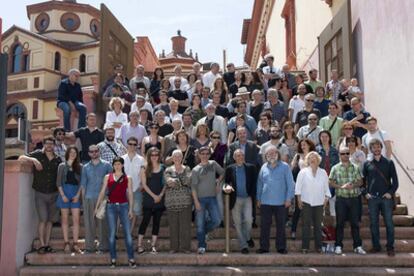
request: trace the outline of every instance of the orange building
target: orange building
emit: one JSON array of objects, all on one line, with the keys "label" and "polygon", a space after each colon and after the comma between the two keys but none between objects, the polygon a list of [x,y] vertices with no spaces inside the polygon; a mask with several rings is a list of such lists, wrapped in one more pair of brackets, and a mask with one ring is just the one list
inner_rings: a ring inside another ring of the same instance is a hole
[{"label": "orange building", "polygon": [[166,55],[164,49],[161,53],[159,59],[160,64],[166,73],[171,73],[176,65],[181,65],[184,73],[192,70],[192,66],[195,61],[199,62],[197,53],[193,56],[192,48],[188,54],[186,51],[185,46],[187,38],[181,35],[181,30],[177,30],[177,35],[171,38],[172,42],[172,52]]},{"label": "orange building", "polygon": [[136,37],[136,41],[134,44],[134,66],[141,64],[145,67],[145,74],[151,77],[153,72],[157,66],[160,66],[160,62],[152,45],[148,37],[146,36],[138,36]]}]

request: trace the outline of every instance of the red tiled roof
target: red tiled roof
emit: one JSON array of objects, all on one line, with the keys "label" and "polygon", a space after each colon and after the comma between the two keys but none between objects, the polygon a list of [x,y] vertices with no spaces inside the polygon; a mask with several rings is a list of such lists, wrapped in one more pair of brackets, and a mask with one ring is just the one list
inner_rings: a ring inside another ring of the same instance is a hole
[{"label": "red tiled roof", "polygon": [[148,37],[144,36],[140,37],[137,37],[137,42],[134,43],[134,65],[136,66],[140,64],[144,66],[146,72],[153,72],[156,67],[160,65],[158,58],[152,45]]}]

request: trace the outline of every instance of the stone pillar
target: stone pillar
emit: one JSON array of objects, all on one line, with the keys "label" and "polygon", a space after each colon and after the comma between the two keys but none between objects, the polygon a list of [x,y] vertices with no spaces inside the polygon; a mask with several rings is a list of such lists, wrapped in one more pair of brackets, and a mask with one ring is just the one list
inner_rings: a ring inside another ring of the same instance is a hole
[{"label": "stone pillar", "polygon": [[0,269],[2,275],[18,275],[18,270],[24,263],[25,254],[31,250],[32,243],[37,234],[38,218],[34,206],[34,192],[31,187],[32,181],[32,165],[28,162],[5,160],[5,167],[4,199],[3,218],[3,230],[2,235]]}]

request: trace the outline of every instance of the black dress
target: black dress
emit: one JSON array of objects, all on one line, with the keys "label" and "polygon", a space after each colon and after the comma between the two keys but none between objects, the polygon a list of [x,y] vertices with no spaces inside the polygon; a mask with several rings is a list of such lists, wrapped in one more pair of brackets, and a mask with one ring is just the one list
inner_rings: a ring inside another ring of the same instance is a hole
[{"label": "black dress", "polygon": [[[163,167],[161,167],[160,171],[156,173],[153,172],[150,177],[147,177],[147,185],[150,190],[155,194],[160,194],[163,188],[163,175],[164,171]],[[146,192],[144,192],[143,195],[143,208],[146,209],[164,209],[164,198],[158,203],[154,203],[154,199]]]}]

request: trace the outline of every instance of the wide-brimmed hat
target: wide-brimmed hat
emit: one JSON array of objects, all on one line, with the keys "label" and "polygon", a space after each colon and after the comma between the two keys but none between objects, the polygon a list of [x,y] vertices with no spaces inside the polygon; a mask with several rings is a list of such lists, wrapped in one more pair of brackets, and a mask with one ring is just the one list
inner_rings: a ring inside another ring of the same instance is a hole
[{"label": "wide-brimmed hat", "polygon": [[237,91],[236,96],[249,95],[250,95],[250,93],[247,89],[246,87],[242,87],[238,88],[238,93]]}]

